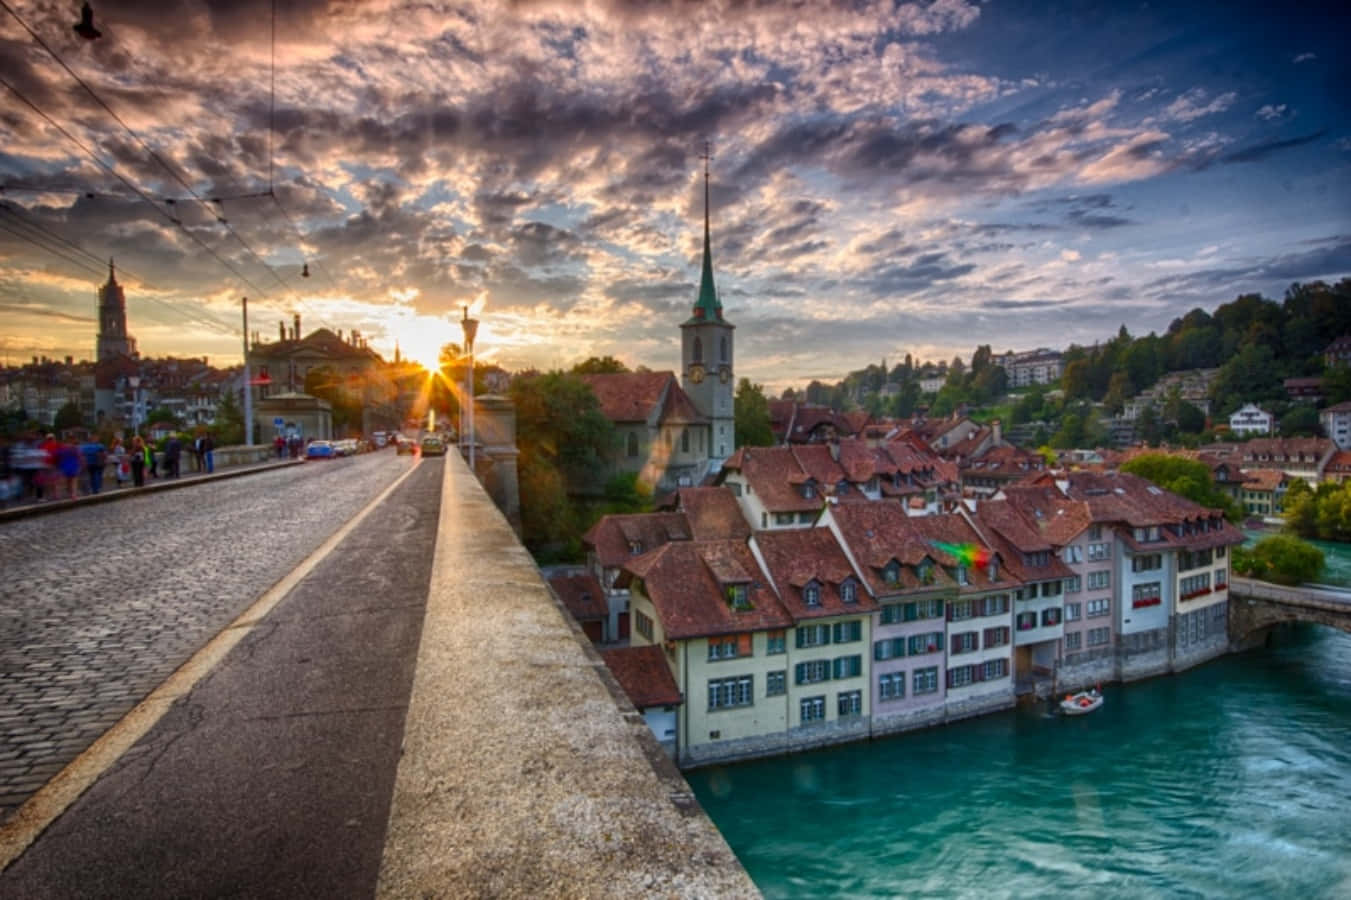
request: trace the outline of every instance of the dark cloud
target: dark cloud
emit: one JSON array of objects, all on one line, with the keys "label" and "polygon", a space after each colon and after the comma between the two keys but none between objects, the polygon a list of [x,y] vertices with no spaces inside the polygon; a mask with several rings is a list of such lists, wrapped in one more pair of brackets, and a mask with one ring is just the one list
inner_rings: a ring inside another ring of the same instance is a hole
[{"label": "dark cloud", "polygon": [[1284,140],[1271,141],[1247,147],[1221,157],[1219,161],[1225,164],[1254,162],[1264,160],[1281,151],[1315,142],[1325,136],[1327,130],[1320,130],[1310,134]]},{"label": "dark cloud", "polygon": [[512,230],[511,242],[516,260],[526,267],[541,266],[573,261],[579,258],[580,243],[572,233],[541,222],[530,222]]},{"label": "dark cloud", "polygon": [[73,315],[33,304],[9,303],[0,302],[0,312],[30,316],[38,316],[78,324],[88,324],[97,322],[94,317]]}]

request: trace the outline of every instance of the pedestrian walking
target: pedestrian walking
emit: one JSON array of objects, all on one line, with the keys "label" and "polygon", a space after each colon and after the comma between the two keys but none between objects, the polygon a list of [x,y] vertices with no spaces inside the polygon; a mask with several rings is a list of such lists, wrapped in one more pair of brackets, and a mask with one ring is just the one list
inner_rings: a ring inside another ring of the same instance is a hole
[{"label": "pedestrian walking", "polygon": [[206,473],[211,474],[214,470],[214,439],[208,431],[202,438],[202,455]]},{"label": "pedestrian walking", "polygon": [[142,487],[145,483],[145,472],[147,465],[148,450],[143,439],[140,435],[134,435],[132,442],[132,450],[129,459],[134,487]]},{"label": "pedestrian walking", "polygon": [[113,465],[114,476],[118,487],[124,487],[131,476],[131,472],[127,450],[120,437],[114,437],[110,455]]},{"label": "pedestrian walking", "polygon": [[171,434],[165,448],[165,459],[166,477],[178,478],[180,474],[180,461],[183,445],[177,434]]},{"label": "pedestrian walking", "polygon": [[57,495],[61,493],[60,487],[64,487],[66,495],[71,500],[77,499],[77,487],[82,465],[82,459],[80,451],[76,445],[66,442],[60,442],[53,453],[59,477]]},{"label": "pedestrian walking", "polygon": [[276,450],[277,458],[280,459],[284,458],[286,447],[286,439],[279,433],[274,440],[274,445]]},{"label": "pedestrian walking", "polygon": [[42,481],[47,460],[36,436],[30,433],[22,437],[12,451],[12,464],[21,481],[21,499],[42,500]]},{"label": "pedestrian walking", "polygon": [[107,460],[107,454],[105,446],[95,436],[79,446],[83,466],[87,474],[87,481],[90,495],[101,493]]}]

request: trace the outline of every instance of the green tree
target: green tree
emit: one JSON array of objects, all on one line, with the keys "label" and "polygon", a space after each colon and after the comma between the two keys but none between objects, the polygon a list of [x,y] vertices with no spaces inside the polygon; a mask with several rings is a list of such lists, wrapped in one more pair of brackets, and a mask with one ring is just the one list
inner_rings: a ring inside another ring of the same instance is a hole
[{"label": "green tree", "polygon": [[244,428],[244,417],[232,389],[222,393],[218,404],[215,423],[213,429],[215,442],[221,446],[241,444],[245,441]]},{"label": "green tree", "polygon": [[361,386],[358,376],[350,381],[333,367],[325,365],[312,368],[306,374],[304,382],[304,392],[328,402],[332,410],[332,422],[335,435],[361,430],[363,405],[361,397]]},{"label": "green tree", "polygon": [[617,440],[613,426],[601,412],[599,402],[588,385],[577,376],[556,371],[545,374],[513,380],[509,390],[517,415],[517,446],[522,456],[543,460],[557,468],[569,494],[600,495],[604,486],[600,479],[608,470],[615,453]]},{"label": "green tree", "polygon": [[1088,398],[1091,392],[1090,375],[1090,363],[1086,360],[1077,360],[1066,365],[1062,376],[1061,385],[1067,401]]},{"label": "green tree", "polygon": [[1351,365],[1342,364],[1327,367],[1323,376],[1323,392],[1328,405],[1334,405],[1351,399]]},{"label": "green tree", "polygon": [[1313,406],[1305,404],[1295,404],[1280,420],[1280,434],[1285,437],[1317,437],[1321,432],[1318,412]]},{"label": "green tree", "polygon": [[612,356],[608,355],[603,357],[593,356],[575,365],[571,370],[573,374],[581,375],[590,374],[606,374],[625,373],[630,371],[626,365]]},{"label": "green tree", "polygon": [[775,443],[771,423],[769,406],[762,387],[743,377],[739,380],[734,398],[735,440],[736,446],[771,446]]},{"label": "green tree", "polygon": [[615,476],[604,485],[602,505],[599,511],[600,515],[642,513],[652,511],[652,491],[643,484],[635,472],[626,472]]},{"label": "green tree", "polygon": [[1130,377],[1123,371],[1117,371],[1112,374],[1108,384],[1108,389],[1103,401],[1106,408],[1113,415],[1119,415],[1128,399],[1134,395],[1135,389]]},{"label": "green tree", "polygon": [[74,401],[68,401],[59,408],[54,418],[53,428],[58,434],[65,430],[82,426],[83,422],[83,415],[79,405]]},{"label": "green tree", "polygon": [[1243,576],[1285,585],[1297,585],[1317,578],[1323,569],[1324,559],[1322,551],[1305,541],[1290,535],[1280,534],[1262,539],[1252,549],[1236,548],[1233,560],[1234,571]]},{"label": "green tree", "polygon": [[1291,533],[1304,538],[1317,537],[1317,498],[1313,491],[1303,479],[1295,479],[1291,483],[1285,495],[1283,503],[1285,520],[1284,529]]},{"label": "green tree", "polygon": [[1205,463],[1160,453],[1150,453],[1136,457],[1121,466],[1121,470],[1149,480],[1158,486],[1206,507],[1222,509],[1230,521],[1238,521],[1242,514],[1230,498],[1216,490],[1210,470]]}]

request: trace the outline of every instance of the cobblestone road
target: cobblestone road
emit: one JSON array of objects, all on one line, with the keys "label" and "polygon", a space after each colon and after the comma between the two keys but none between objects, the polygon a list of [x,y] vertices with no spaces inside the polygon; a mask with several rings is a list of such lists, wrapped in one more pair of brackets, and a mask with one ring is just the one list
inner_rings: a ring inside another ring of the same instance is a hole
[{"label": "cobblestone road", "polygon": [[112,502],[0,525],[0,822],[239,614],[414,463],[412,458],[385,452],[289,468]]}]

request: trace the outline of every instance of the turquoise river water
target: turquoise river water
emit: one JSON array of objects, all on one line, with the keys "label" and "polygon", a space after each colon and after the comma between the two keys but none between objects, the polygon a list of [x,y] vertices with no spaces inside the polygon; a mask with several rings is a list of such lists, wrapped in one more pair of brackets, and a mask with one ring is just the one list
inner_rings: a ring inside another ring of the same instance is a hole
[{"label": "turquoise river water", "polygon": [[[1104,708],[1084,718],[1049,716],[1044,707],[1029,707],[897,737],[686,774],[699,799],[766,897],[1084,897],[1351,898],[1351,634],[1311,625],[1279,629],[1269,647],[1217,660],[1184,674],[1107,687]],[[1351,559],[1344,549],[1327,545],[1337,566]]]}]

